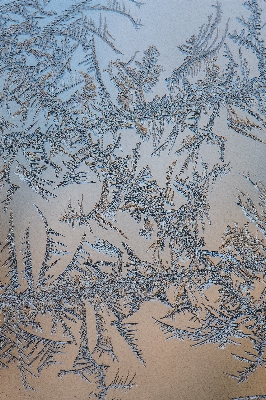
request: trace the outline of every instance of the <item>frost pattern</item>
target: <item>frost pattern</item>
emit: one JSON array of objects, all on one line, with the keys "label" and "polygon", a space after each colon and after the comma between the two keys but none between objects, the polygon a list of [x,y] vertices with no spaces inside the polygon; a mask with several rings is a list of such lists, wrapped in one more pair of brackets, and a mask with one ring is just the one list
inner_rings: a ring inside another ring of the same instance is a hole
[{"label": "frost pattern", "polygon": [[[249,221],[243,227],[236,223],[226,228],[220,249],[208,249],[204,237],[205,224],[210,222],[209,194],[217,179],[230,172],[230,165],[224,162],[226,138],[217,132],[215,122],[222,112],[226,112],[228,129],[263,144],[266,125],[265,59],[266,55],[260,6],[258,0],[247,0],[244,5],[250,13],[248,19],[238,18],[243,31],[230,33],[229,22],[219,37],[218,28],[221,22],[222,8],[218,3],[205,24],[180,49],[185,56],[183,64],[176,68],[166,81],[165,95],[150,97],[163,69],[159,62],[160,55],[155,46],[150,46],[140,58],[136,53],[127,63],[119,59],[110,62],[107,71],[116,92],[116,99],[107,90],[98,61],[96,40],[100,40],[119,54],[107,24],[113,14],[128,19],[135,29],[142,25],[130,10],[130,4],[140,9],[142,2],[130,0],[125,4],[116,0],[96,3],[92,0],[79,2],[61,12],[53,10],[49,0],[14,0],[0,6],[1,34],[1,64],[2,82],[0,100],[2,108],[0,146],[1,158],[0,185],[5,197],[2,201],[2,212],[10,213],[8,236],[2,246],[4,277],[0,287],[0,310],[4,320],[0,328],[0,364],[4,369],[11,362],[17,363],[24,388],[31,389],[30,376],[38,377],[43,369],[56,362],[56,356],[73,344],[79,348],[71,369],[62,369],[58,377],[76,373],[88,383],[88,393],[98,399],[105,399],[109,390],[127,391],[135,385],[135,373],[118,371],[111,383],[107,384],[108,368],[118,361],[109,331],[114,327],[140,362],[146,365],[138,340],[137,324],[131,320],[144,302],[156,300],[168,306],[168,314],[155,322],[168,338],[189,339],[196,345],[214,343],[220,347],[249,342],[253,349],[244,356],[233,354],[245,366],[233,376],[242,383],[259,367],[266,367],[266,289],[262,289],[258,299],[251,294],[265,278],[266,186],[247,175],[247,182],[259,192],[259,204],[245,193],[239,193],[237,203]],[[41,209],[35,206],[46,232],[45,255],[36,280],[33,275],[30,229],[26,229],[22,245],[23,267],[18,259],[12,208],[13,197],[22,189],[13,181],[14,173],[45,201],[55,197],[65,186],[84,185],[84,194],[75,209],[71,198],[60,221],[72,227],[83,228],[84,232],[70,262],[65,263],[64,270],[55,277],[56,265],[68,252],[62,235],[51,227]],[[152,141],[154,157],[171,156],[173,160],[168,167],[163,188],[156,180],[149,165],[140,168],[141,151],[146,142]],[[152,255],[151,262],[140,259],[137,249],[130,248],[128,237],[119,224],[119,215],[127,215],[140,226],[139,233]],[[88,303],[94,312],[97,335],[95,349],[89,349],[86,307]],[[52,335],[61,327],[65,340],[54,340],[43,337],[39,316],[50,317]],[[119,234],[120,244],[96,236],[93,243],[87,238],[96,227]],[[124,131],[136,137],[136,143],[130,155],[121,155],[121,144]],[[201,150],[205,144],[211,144],[219,156],[213,165],[204,161]],[[86,198],[95,185],[102,186],[99,199],[91,210],[86,210]],[[258,75],[251,77],[248,61],[244,56],[246,50],[252,51],[257,61]],[[181,312],[193,321],[195,327],[179,328],[173,323]],[[218,299],[213,305],[209,301],[207,291],[211,286],[217,289]],[[80,336],[76,338],[72,330],[74,324],[80,324]],[[256,225],[261,235],[254,235],[248,224]],[[174,300],[170,301],[167,295],[169,289],[174,289]],[[225,67],[216,64],[219,57],[225,58]],[[238,59],[233,56],[233,46],[238,46]],[[239,399],[260,399],[266,396],[258,395]],[[104,354],[110,362],[106,365],[101,359]],[[181,206],[176,199],[177,194],[183,198]],[[169,254],[169,261],[164,261],[163,254]],[[98,253],[99,260],[94,261],[93,253]],[[20,285],[20,273],[26,284]]]}]

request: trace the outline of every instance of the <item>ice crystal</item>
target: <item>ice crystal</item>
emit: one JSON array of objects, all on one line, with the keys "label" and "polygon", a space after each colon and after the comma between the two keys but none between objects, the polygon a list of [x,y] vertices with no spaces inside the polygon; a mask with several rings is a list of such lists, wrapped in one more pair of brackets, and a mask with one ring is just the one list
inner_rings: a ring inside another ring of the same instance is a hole
[{"label": "ice crystal", "polygon": [[[144,3],[137,1],[76,1],[66,10],[54,10],[52,2],[43,0],[29,1],[15,0],[0,6],[1,36],[1,71],[3,80],[0,96],[2,112],[0,134],[0,187],[5,196],[1,203],[3,215],[10,211],[9,229],[1,251],[3,257],[0,293],[0,310],[3,320],[0,329],[0,367],[7,367],[10,362],[17,363],[24,388],[31,389],[31,377],[38,377],[43,369],[56,362],[55,356],[73,344],[77,346],[77,354],[70,369],[60,369],[59,378],[73,373],[88,382],[88,394],[104,400],[110,390],[126,391],[135,386],[135,375],[131,371],[121,374],[119,369],[111,382],[107,385],[109,369],[119,360],[110,332],[115,330],[138,360],[146,365],[138,340],[138,325],[133,318],[144,303],[155,299],[168,307],[167,313],[155,322],[168,338],[189,339],[196,345],[214,343],[220,348],[246,342],[253,347],[242,356],[234,353],[234,357],[246,366],[232,376],[240,382],[245,381],[257,368],[266,366],[265,351],[266,342],[265,323],[266,307],[265,286],[257,299],[252,294],[259,282],[264,284],[266,255],[265,186],[247,175],[248,184],[259,193],[259,203],[248,194],[240,191],[236,202],[249,222],[242,226],[236,222],[227,227],[219,249],[209,248],[204,238],[206,223],[210,223],[210,193],[217,180],[230,173],[231,165],[225,162],[227,136],[217,131],[216,120],[225,114],[228,130],[263,145],[266,125],[265,90],[265,45],[262,34],[264,27],[258,0],[248,0],[245,5],[250,13],[249,19],[239,18],[243,31],[230,33],[229,22],[218,35],[223,6],[215,5],[215,15],[211,15],[199,31],[179,47],[185,57],[184,62],[174,70],[166,81],[165,94],[153,96],[152,92],[159,81],[163,68],[159,63],[160,53],[153,44],[141,56],[137,53],[127,61],[111,60],[106,71],[114,88],[114,93],[109,93],[98,59],[97,39],[119,54],[107,22],[114,14],[129,21],[135,29],[142,25],[129,10],[129,5],[140,7]],[[15,197],[26,185],[41,201],[55,198],[65,190],[82,184],[84,189],[76,209],[71,189],[68,203],[59,221],[81,232],[80,241],[71,257],[62,234],[52,227],[40,204],[35,206],[45,230],[45,250],[40,268],[33,263],[30,228],[26,227],[19,258],[12,208]],[[146,142],[152,142],[152,157],[170,157],[163,185],[150,165],[142,166],[141,155]],[[120,224],[121,216],[131,219],[151,256],[149,261],[142,259],[138,248],[132,248],[129,228]],[[89,347],[87,306],[93,310],[97,335],[95,348]],[[51,334],[62,332],[62,340],[48,339],[42,332],[41,316],[51,320]],[[251,50],[257,61],[258,75],[251,78],[249,63],[243,54]],[[128,154],[123,153],[123,132],[136,137],[134,146]],[[175,325],[181,312],[195,323],[182,329]],[[86,205],[93,187],[100,187],[98,199],[91,208]],[[206,161],[202,150],[205,145],[214,150],[212,162]],[[217,291],[217,301],[211,305],[207,291],[211,287]],[[261,399],[263,394],[238,399]],[[225,66],[219,66],[218,56],[224,57]],[[252,223],[259,230],[259,236],[249,227]],[[73,325],[79,326],[79,336],[74,333]],[[171,288],[174,293],[173,300],[167,295]],[[102,238],[97,234],[103,231],[109,236]],[[64,267],[57,270],[59,260]],[[238,52],[231,51],[237,44]]]}]

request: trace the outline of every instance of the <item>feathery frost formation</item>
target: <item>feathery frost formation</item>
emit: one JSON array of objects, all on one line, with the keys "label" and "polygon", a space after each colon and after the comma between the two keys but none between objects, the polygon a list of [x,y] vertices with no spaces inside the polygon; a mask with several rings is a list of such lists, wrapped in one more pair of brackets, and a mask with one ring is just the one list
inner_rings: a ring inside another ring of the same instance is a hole
[{"label": "feathery frost formation", "polygon": [[[163,70],[158,50],[152,45],[141,56],[137,53],[127,62],[118,59],[110,62],[107,71],[116,95],[108,91],[97,56],[98,48],[104,44],[120,55],[108,26],[109,18],[126,18],[134,28],[140,28],[141,22],[133,16],[144,4],[140,1],[76,1],[65,10],[56,10],[54,2],[47,0],[14,0],[0,4],[1,43],[1,75],[0,98],[1,108],[0,163],[1,213],[10,213],[8,234],[1,247],[2,277],[0,288],[0,367],[7,368],[11,362],[18,366],[24,388],[30,389],[43,369],[57,362],[56,356],[76,345],[76,356],[70,369],[61,369],[59,377],[75,373],[86,381],[91,398],[104,399],[111,393],[130,390],[137,382],[133,371],[118,371],[111,382],[107,372],[120,362],[110,332],[115,329],[139,361],[145,366],[145,360],[138,342],[137,323],[132,322],[135,314],[146,301],[157,300],[168,307],[167,314],[153,321],[168,338],[189,339],[196,345],[215,343],[220,348],[237,344],[252,350],[239,354],[237,348],[232,354],[241,364],[233,377],[242,383],[260,367],[266,367],[266,294],[265,281],[266,187],[251,176],[246,176],[247,182],[259,195],[259,202],[240,191],[237,202],[248,222],[242,226],[236,222],[227,227],[219,249],[209,248],[204,238],[205,227],[210,221],[210,193],[217,180],[230,173],[231,167],[226,161],[226,136],[217,132],[217,118],[226,114],[228,131],[245,136],[247,142],[253,140],[264,144],[266,123],[266,61],[265,32],[259,0],[248,0],[244,4],[249,13],[248,19],[239,18],[240,29],[231,33],[229,21],[224,27],[221,22],[222,8],[218,3],[199,31],[178,48],[184,53],[184,62],[166,79],[165,94],[151,96]],[[39,207],[33,206],[45,228],[46,242],[44,257],[40,268],[33,265],[30,228],[25,229],[23,244],[16,242],[12,201],[25,186],[18,184],[18,178],[45,201],[60,196],[63,187],[75,188],[82,183],[83,193],[76,208],[71,197],[60,222],[81,231],[80,242],[61,273],[57,273],[57,265],[69,253],[62,234],[54,230]],[[156,178],[150,166],[141,166],[142,151],[147,142],[152,142],[152,156],[169,161],[163,187]],[[120,222],[124,215],[139,225],[139,234],[151,257],[150,261],[144,260],[131,245],[128,235]],[[93,309],[97,336],[95,347],[90,349],[88,338],[90,330],[87,315],[88,305]],[[123,155],[123,139],[129,135],[136,138],[131,154]],[[86,202],[95,187],[101,187],[98,200],[89,211]],[[51,337],[44,337],[41,316],[51,320]],[[186,329],[178,329],[178,316],[182,312],[191,322]],[[251,52],[257,61],[257,73],[250,70],[248,56]],[[213,154],[213,163],[205,161],[205,145]],[[216,302],[209,299],[208,290],[211,286],[216,293]],[[109,231],[109,240],[98,237],[100,230]],[[63,336],[60,341],[52,338],[60,330]],[[266,396],[259,395],[237,399],[260,399]],[[73,331],[73,326],[79,326],[79,337]],[[168,298],[169,289],[173,291],[174,299]],[[257,227],[256,235],[250,225]]]}]

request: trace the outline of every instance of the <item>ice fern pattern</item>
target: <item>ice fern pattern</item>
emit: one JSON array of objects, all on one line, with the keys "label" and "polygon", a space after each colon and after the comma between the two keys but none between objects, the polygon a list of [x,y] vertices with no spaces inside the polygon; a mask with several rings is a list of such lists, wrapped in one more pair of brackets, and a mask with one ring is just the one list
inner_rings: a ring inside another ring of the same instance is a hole
[{"label": "ice fern pattern", "polygon": [[[164,70],[155,42],[141,54],[137,52],[126,62],[115,42],[115,34],[109,26],[112,19],[125,20],[135,29],[141,28],[141,22],[136,16],[145,4],[136,0],[75,1],[64,10],[48,0],[0,1],[1,46],[0,119],[0,166],[1,216],[9,218],[7,235],[1,244],[0,327],[0,368],[8,368],[12,362],[18,366],[24,389],[31,389],[44,368],[58,362],[58,356],[74,346],[77,350],[71,368],[62,365],[58,377],[75,374],[87,382],[89,398],[105,399],[135,387],[137,380],[134,371],[120,371],[120,358],[111,333],[115,331],[135,357],[145,366],[145,357],[139,343],[138,323],[133,320],[144,303],[158,301],[169,309],[161,319],[153,318],[156,326],[170,339],[190,340],[194,346],[212,343],[221,348],[231,345],[233,357],[239,361],[240,369],[230,376],[243,383],[259,368],[266,367],[266,296],[265,279],[266,257],[266,186],[250,174],[240,177],[255,195],[239,190],[235,202],[246,220],[245,225],[233,220],[225,231],[218,248],[211,248],[205,238],[206,225],[211,224],[211,193],[217,182],[233,170],[227,159],[227,135],[234,134],[263,146],[265,142],[266,116],[266,67],[265,26],[263,22],[263,1],[249,0],[244,2],[246,16],[238,18],[239,30],[231,31],[230,22],[222,23],[223,4],[216,3],[203,26],[179,48],[185,58],[166,80],[163,94],[153,94]],[[15,200],[24,190],[37,201],[32,208],[45,232],[45,249],[41,265],[34,265],[31,226],[26,227],[21,244],[16,237]],[[50,200],[66,198],[64,211],[56,220],[62,227],[61,234],[42,209]],[[150,258],[145,258],[130,239],[130,230],[123,218],[134,226]],[[144,165],[142,161],[148,145],[150,160],[164,160],[168,168],[157,178],[153,161]],[[104,71],[98,58],[102,45],[112,50],[113,58]],[[62,232],[80,232],[79,244],[71,251]],[[93,313],[97,338],[93,349],[89,340],[91,326],[88,321],[88,307]],[[192,322],[185,328],[178,327],[180,313]],[[123,151],[128,137],[135,138],[131,151]],[[217,126],[218,118],[225,118],[226,129],[221,133]],[[45,334],[44,319],[50,320],[50,337]],[[208,297],[210,287],[218,294],[214,303]],[[266,395],[254,395],[236,399],[263,399]],[[91,207],[90,196],[95,192],[99,196]],[[241,354],[235,344],[250,349]],[[108,371],[115,366],[117,373],[110,376]],[[206,158],[206,145],[213,158]],[[174,297],[169,299],[169,290],[173,291]],[[255,60],[250,66],[249,55]]]}]

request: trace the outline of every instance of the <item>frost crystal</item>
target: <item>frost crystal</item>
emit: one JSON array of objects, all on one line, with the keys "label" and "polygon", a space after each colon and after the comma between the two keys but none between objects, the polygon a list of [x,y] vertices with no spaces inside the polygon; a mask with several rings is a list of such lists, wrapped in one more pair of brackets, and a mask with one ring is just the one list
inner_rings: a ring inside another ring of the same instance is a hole
[{"label": "frost crystal", "polygon": [[[0,182],[3,219],[9,213],[8,233],[1,247],[2,266],[0,292],[0,368],[7,368],[12,361],[18,366],[23,386],[32,390],[31,379],[39,377],[42,369],[58,362],[56,356],[74,345],[78,348],[72,367],[60,370],[59,377],[76,374],[88,383],[88,395],[104,400],[110,391],[127,391],[135,386],[135,373],[118,369],[112,380],[108,374],[112,366],[120,361],[111,333],[115,330],[138,360],[145,366],[145,358],[139,343],[138,324],[133,319],[144,303],[155,299],[169,308],[165,316],[153,321],[168,338],[189,339],[195,345],[214,343],[220,348],[238,344],[250,350],[233,354],[243,368],[230,375],[242,383],[260,367],[266,367],[266,295],[265,280],[266,246],[266,186],[251,176],[241,177],[258,196],[259,200],[240,190],[236,202],[249,222],[243,225],[234,222],[225,230],[219,249],[210,248],[205,238],[206,224],[210,224],[211,207],[210,194],[217,180],[231,172],[231,165],[223,160],[227,159],[226,133],[220,134],[216,120],[225,115],[228,131],[261,145],[265,145],[266,111],[266,49],[263,37],[265,29],[258,0],[249,0],[244,3],[250,16],[238,18],[243,31],[230,33],[230,22],[222,28],[222,7],[219,3],[198,32],[179,47],[185,58],[166,80],[164,95],[152,95],[163,71],[159,52],[153,44],[141,55],[137,53],[126,62],[122,58],[110,61],[106,70],[102,71],[98,57],[98,46],[109,46],[115,54],[122,55],[109,28],[111,17],[125,19],[136,29],[142,24],[133,14],[145,4],[139,1],[75,1],[65,10],[55,10],[53,0],[14,0],[0,4],[1,40],[1,73]],[[31,242],[31,227],[26,227],[22,244],[17,240],[14,214],[15,200],[23,190],[33,190],[37,205],[32,206],[44,228],[46,237],[44,256],[40,266],[34,265]],[[68,202],[60,218],[61,225],[80,234],[80,240],[74,252],[69,251],[66,237],[53,227],[41,205],[66,194]],[[151,155],[168,163],[162,184],[152,165],[143,166],[142,159],[146,144],[151,142]],[[144,258],[138,246],[133,249],[128,223],[120,223],[123,218],[135,227],[150,256],[149,260]],[[88,306],[93,310],[97,338],[94,349],[89,344]],[[48,339],[43,332],[42,317],[51,321],[51,334],[62,334],[61,340]],[[135,137],[133,148],[126,154],[123,150],[125,137]],[[194,323],[184,328],[178,328],[180,312]],[[257,63],[257,75],[251,72],[247,54],[252,54]],[[90,194],[100,188],[97,201],[90,208]],[[210,301],[208,291],[211,287],[218,294],[215,302]],[[266,395],[254,395],[236,399],[264,399]],[[74,194],[80,184],[83,193],[77,201]],[[205,146],[213,152],[212,160],[206,158]],[[79,327],[79,336],[75,332],[74,325]],[[171,289],[174,295],[170,300],[168,294]],[[113,83],[113,92],[108,89]]]}]

